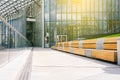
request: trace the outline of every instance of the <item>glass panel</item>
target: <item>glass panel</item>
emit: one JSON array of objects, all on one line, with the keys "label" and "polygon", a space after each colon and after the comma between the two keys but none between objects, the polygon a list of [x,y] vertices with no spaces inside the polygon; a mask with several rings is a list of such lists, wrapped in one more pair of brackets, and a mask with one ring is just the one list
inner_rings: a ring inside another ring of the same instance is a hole
[{"label": "glass panel", "polygon": [[[52,4],[52,6],[49,6],[49,8],[46,16],[46,13],[45,16],[45,21],[52,22],[52,23],[56,23],[56,27],[57,35],[67,35],[68,40],[72,40],[82,38],[90,38],[87,36],[92,36],[90,35],[97,36],[112,33],[118,33],[120,30],[118,30],[119,26],[120,14],[120,5],[119,7],[120,0],[54,0],[54,2],[51,1],[53,0],[47,0],[47,2],[45,4],[49,5],[48,2]],[[48,14],[51,19],[49,21]],[[53,33],[51,33],[51,36],[53,36]],[[55,8],[53,9],[53,5]],[[53,25],[49,26],[52,27]],[[51,40],[53,41],[52,38]],[[53,11],[52,13],[52,9]],[[49,2],[50,1],[52,2]]]}]

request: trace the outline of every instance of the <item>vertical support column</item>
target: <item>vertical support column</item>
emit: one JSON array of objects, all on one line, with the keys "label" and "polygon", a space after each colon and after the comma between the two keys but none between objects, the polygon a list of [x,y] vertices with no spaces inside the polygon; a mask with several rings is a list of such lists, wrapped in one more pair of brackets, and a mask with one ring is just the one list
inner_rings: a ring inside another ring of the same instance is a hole
[{"label": "vertical support column", "polygon": [[0,46],[2,43],[2,23],[0,21]]},{"label": "vertical support column", "polygon": [[117,40],[117,64],[120,65],[120,38],[118,39]]},{"label": "vertical support column", "polygon": [[[6,24],[5,26],[5,36],[6,34],[5,39],[6,39],[5,41],[5,45],[8,49],[9,47],[9,26],[8,28]],[[8,20],[8,16],[5,16],[6,23]]]},{"label": "vertical support column", "polygon": [[42,0],[41,4],[42,6],[41,5],[42,11],[42,15],[41,13],[42,17],[42,48],[44,48],[44,37],[45,39],[44,34],[44,0]]},{"label": "vertical support column", "polygon": [[[12,41],[12,30],[13,29],[9,28],[9,48],[12,48],[12,44],[13,46]],[[12,22],[12,15],[9,15],[8,19],[9,17],[8,22],[12,25],[13,25]]]}]

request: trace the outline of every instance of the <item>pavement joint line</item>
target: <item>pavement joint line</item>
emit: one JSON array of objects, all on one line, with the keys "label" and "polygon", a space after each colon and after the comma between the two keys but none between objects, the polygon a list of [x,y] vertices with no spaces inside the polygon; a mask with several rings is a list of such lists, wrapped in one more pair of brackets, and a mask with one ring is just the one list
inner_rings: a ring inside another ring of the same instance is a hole
[{"label": "pavement joint line", "polygon": [[35,68],[39,67],[37,68],[48,67],[52,67],[50,68],[55,67],[60,67],[63,68],[61,67],[66,68],[120,68],[120,66],[112,67],[101,67],[89,66],[33,66],[31,67]]}]

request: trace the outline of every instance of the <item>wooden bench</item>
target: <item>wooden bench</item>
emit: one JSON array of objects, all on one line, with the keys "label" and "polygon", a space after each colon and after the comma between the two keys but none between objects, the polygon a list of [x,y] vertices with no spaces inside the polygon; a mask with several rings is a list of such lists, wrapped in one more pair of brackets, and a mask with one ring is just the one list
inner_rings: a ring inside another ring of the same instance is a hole
[{"label": "wooden bench", "polygon": [[97,39],[85,40],[79,41],[75,40],[77,41],[62,42],[58,43],[54,46],[51,48],[54,49],[62,51],[71,53],[84,56],[93,58],[107,61],[112,62],[117,62],[117,39],[119,38],[106,38],[104,39]]}]

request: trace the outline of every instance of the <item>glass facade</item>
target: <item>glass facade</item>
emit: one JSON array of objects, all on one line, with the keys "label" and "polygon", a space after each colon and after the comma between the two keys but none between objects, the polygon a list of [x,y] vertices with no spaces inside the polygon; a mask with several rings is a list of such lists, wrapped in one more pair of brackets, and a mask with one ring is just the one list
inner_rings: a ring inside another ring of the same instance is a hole
[{"label": "glass facade", "polygon": [[26,7],[33,3],[33,0],[0,0],[0,50],[1,48],[1,47],[8,48],[15,48],[24,47],[31,46],[30,43],[30,42],[26,37],[26,19],[27,21],[26,16]]},{"label": "glass facade", "polygon": [[49,47],[55,44],[56,40],[56,37],[59,35],[67,35],[67,37],[68,41],[73,40],[77,40],[81,38],[86,38],[93,37],[101,35],[119,33],[120,31],[120,8],[119,3],[120,5],[120,0],[44,0],[44,26],[45,30],[44,34],[45,40],[45,47]]},{"label": "glass facade", "polygon": [[[35,47],[50,47],[54,45],[57,41],[64,41],[69,40],[67,41],[73,40],[77,40],[85,38],[85,39],[89,38],[98,37],[102,35],[112,34],[119,33],[120,31],[120,8],[119,3],[120,5],[120,0],[42,0],[42,2],[41,4],[41,0],[36,0],[36,3],[32,3],[32,7],[30,10],[26,10],[26,13],[21,14],[22,16],[18,18],[11,18],[15,15],[5,16],[6,20],[14,26],[20,32],[24,34],[27,34],[27,37],[30,41]],[[7,40],[7,35],[9,31],[8,27],[4,26],[6,25],[2,23],[0,23],[0,35],[1,33],[0,40],[0,44],[4,43],[7,44],[3,41]],[[17,44],[17,35],[11,32],[13,30],[10,30],[10,31],[12,35],[8,35],[14,40],[11,39],[11,44],[13,41],[13,47],[19,45],[21,45],[22,42]],[[29,17],[28,14],[35,20],[33,23],[27,22],[27,28],[26,25],[26,17]],[[1,13],[5,11],[3,9]],[[30,12],[34,13],[32,14],[32,16]],[[6,36],[1,36],[4,34]],[[24,3],[26,4],[26,1],[24,0],[25,1]],[[22,28],[18,27],[21,26],[22,26]],[[5,14],[6,13],[2,14],[5,15]],[[19,25],[19,26],[16,25],[20,24]],[[22,0],[18,1],[19,2]],[[31,5],[31,0],[30,3]],[[7,7],[6,10],[8,9]],[[18,13],[20,12],[15,12]],[[26,31],[27,29],[27,33]]]},{"label": "glass facade", "polygon": [[42,37],[42,33],[44,30],[43,31],[44,26],[42,26],[42,17],[41,19],[42,15],[42,13],[41,9],[42,11],[41,7],[42,9],[40,1],[42,0],[36,0],[36,3],[33,3],[32,7],[33,5],[33,7],[31,11],[32,12],[34,17],[33,18],[35,19],[35,23],[32,27],[34,28],[32,28],[33,32],[31,36],[32,36],[32,42],[35,47],[42,47],[42,42],[43,44],[42,40],[43,38]]},{"label": "glass facade", "polygon": [[26,11],[27,15],[27,18],[35,20],[33,21],[27,21],[27,36],[28,40],[32,43],[32,46],[37,47],[45,47],[43,46],[43,42],[42,39],[43,41],[43,36],[42,35],[44,31],[43,27],[44,29],[44,26],[42,26],[42,11],[41,0],[35,0],[35,3],[33,3],[29,6],[27,8],[27,13]]},{"label": "glass facade", "polygon": [[[25,36],[26,36],[26,14],[25,10],[23,11],[22,12],[22,13],[18,15],[19,14],[12,14],[8,16],[4,16],[4,20],[5,19],[7,23],[3,22],[5,21],[0,21],[0,46],[2,46],[6,48],[17,48],[30,46],[30,42],[22,37]],[[7,25],[8,23],[14,28],[9,28],[11,27]],[[22,36],[16,32],[22,33],[20,34],[24,35]],[[14,30],[15,29],[17,30]]]}]

